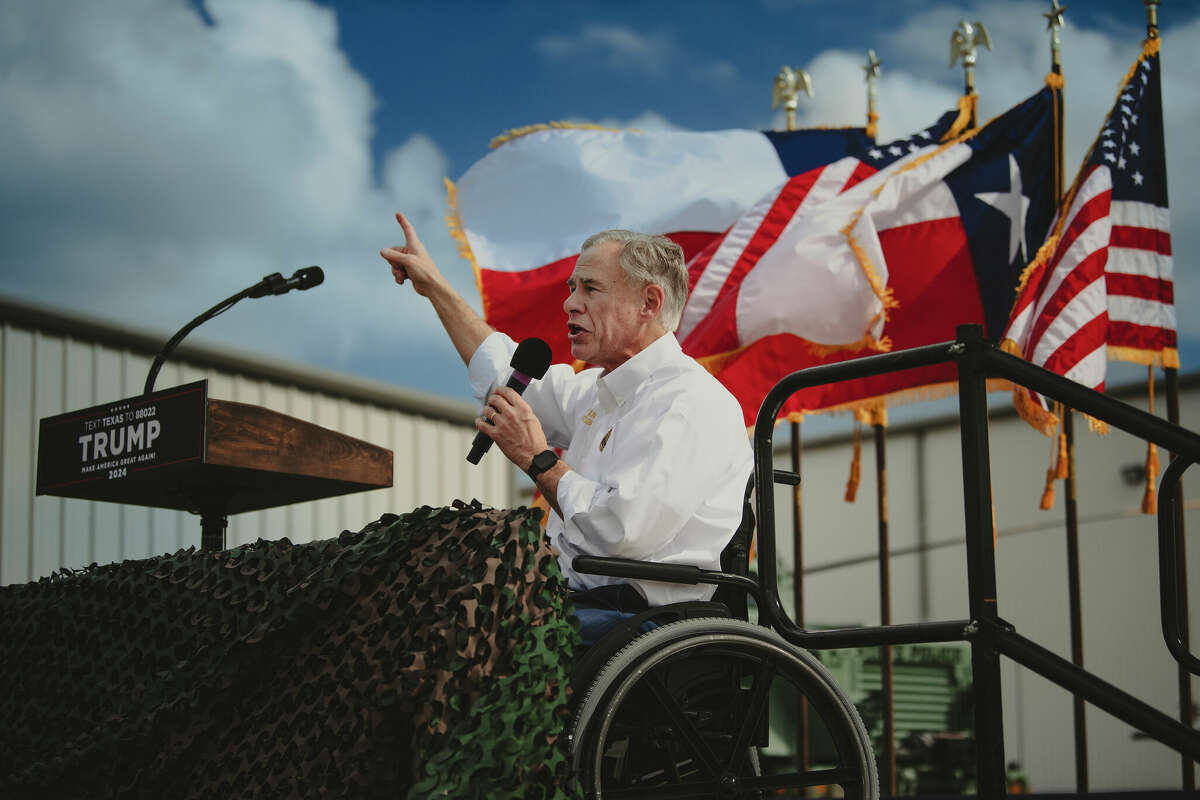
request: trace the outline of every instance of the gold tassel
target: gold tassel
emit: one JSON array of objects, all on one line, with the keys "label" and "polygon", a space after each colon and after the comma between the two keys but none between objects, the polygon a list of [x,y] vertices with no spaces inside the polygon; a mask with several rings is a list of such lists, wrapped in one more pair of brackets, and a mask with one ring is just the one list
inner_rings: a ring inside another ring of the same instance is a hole
[{"label": "gold tassel", "polygon": [[[1156,481],[1160,466],[1156,447],[1152,442],[1148,442],[1144,469],[1146,480],[1146,485],[1141,507],[1142,513],[1147,514],[1156,514],[1157,510],[1156,493]],[[1154,395],[1154,373],[1152,364],[1148,369],[1148,412],[1153,415],[1155,410]]]},{"label": "gold tassel", "polygon": [[861,422],[856,419],[854,424],[853,437],[853,453],[849,476],[844,497],[845,502],[850,503],[855,502],[861,475]]},{"label": "gold tassel", "polygon": [[1159,470],[1159,463],[1156,445],[1148,443],[1148,449],[1145,463],[1146,483],[1141,509],[1144,514],[1157,514],[1156,491],[1156,480]]},{"label": "gold tassel", "polygon": [[1055,468],[1055,477],[1058,479],[1065,479],[1069,476],[1067,442],[1065,432],[1060,432],[1058,439],[1057,458]]},{"label": "gold tassel", "polygon": [[878,113],[872,112],[868,112],[868,124],[865,131],[866,135],[873,140],[877,137],[877,122],[879,118]]},{"label": "gold tassel", "polygon": [[960,96],[957,104],[958,110],[958,115],[955,120],[940,141],[945,142],[953,139],[968,129],[977,109],[978,95],[973,93]]},{"label": "gold tassel", "polygon": [[1053,508],[1055,499],[1055,492],[1054,483],[1056,479],[1056,470],[1052,467],[1047,470],[1045,487],[1039,506],[1041,510],[1048,510]]}]

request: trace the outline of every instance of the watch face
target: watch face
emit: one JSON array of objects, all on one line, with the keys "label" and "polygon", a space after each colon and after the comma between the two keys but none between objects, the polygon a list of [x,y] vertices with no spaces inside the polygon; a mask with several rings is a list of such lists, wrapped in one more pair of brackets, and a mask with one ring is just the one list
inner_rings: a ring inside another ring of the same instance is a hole
[{"label": "watch face", "polygon": [[558,456],[551,451],[543,451],[535,456],[532,461],[529,472],[534,473],[540,473],[550,468],[556,464],[558,460]]}]

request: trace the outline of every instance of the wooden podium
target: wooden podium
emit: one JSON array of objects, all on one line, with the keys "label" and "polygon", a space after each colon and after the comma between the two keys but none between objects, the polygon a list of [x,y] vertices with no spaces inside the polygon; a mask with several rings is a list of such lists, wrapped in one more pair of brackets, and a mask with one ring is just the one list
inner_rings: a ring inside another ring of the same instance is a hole
[{"label": "wooden podium", "polygon": [[187,510],[201,516],[203,549],[224,549],[228,515],[392,486],[393,453],[389,450],[262,407],[208,398],[205,380],[40,420],[36,494]]}]

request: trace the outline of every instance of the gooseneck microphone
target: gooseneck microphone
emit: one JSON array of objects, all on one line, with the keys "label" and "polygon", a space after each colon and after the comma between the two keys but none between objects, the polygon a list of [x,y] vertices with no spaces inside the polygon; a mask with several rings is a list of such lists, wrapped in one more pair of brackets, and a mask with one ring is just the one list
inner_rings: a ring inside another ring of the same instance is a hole
[{"label": "gooseneck microphone", "polygon": [[173,351],[187,334],[204,322],[226,311],[243,298],[248,297],[255,298],[269,295],[279,295],[295,289],[304,290],[321,284],[324,279],[323,270],[318,266],[309,266],[297,270],[291,277],[286,279],[278,272],[266,276],[256,284],[222,301],[188,323],[169,340],[156,357],[150,368],[144,387],[144,394],[152,392],[157,375],[169,354]]},{"label": "gooseneck microphone", "polygon": [[[524,392],[531,380],[540,379],[546,374],[552,358],[551,347],[544,341],[534,336],[523,340],[519,343],[510,362],[513,372],[506,385],[520,394]],[[494,443],[492,438],[481,430],[474,438],[467,460],[473,464],[477,464]]]},{"label": "gooseneck microphone", "polygon": [[294,289],[304,290],[321,284],[324,279],[323,270],[318,266],[309,266],[297,270],[290,278],[284,279],[281,274],[277,272],[264,277],[259,283],[247,290],[247,297],[255,298],[264,296],[268,294],[277,295],[283,294]]}]

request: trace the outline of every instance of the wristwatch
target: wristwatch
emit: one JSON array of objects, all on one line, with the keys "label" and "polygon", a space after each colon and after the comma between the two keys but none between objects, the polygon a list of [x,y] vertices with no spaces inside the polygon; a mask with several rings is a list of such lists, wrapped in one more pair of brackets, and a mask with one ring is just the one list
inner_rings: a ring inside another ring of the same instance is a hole
[{"label": "wristwatch", "polygon": [[534,456],[529,467],[526,469],[526,473],[536,482],[537,476],[553,467],[560,459],[553,450],[547,449]]}]

